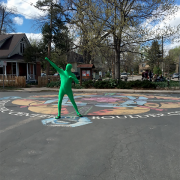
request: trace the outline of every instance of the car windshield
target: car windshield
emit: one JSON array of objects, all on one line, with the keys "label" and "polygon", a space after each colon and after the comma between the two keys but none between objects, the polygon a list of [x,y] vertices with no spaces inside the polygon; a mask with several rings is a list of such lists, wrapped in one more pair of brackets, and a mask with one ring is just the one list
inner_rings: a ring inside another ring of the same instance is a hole
[{"label": "car windshield", "polygon": [[121,73],[121,75],[127,75],[127,73]]}]

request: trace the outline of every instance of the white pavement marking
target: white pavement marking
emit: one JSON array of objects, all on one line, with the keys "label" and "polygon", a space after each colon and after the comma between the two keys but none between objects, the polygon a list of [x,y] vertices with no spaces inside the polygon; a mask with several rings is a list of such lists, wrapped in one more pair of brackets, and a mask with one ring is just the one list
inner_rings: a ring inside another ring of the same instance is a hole
[{"label": "white pavement marking", "polygon": [[15,128],[28,123],[32,121],[42,119],[39,117],[35,117],[33,118],[29,118],[19,122],[14,125],[8,127],[2,130],[0,130],[0,134],[7,131]]}]

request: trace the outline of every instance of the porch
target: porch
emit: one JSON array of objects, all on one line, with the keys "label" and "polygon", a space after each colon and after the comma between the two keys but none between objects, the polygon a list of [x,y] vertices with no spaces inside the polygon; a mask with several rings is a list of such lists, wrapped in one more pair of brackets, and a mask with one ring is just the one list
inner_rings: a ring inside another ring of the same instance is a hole
[{"label": "porch", "polygon": [[[18,61],[14,62],[15,61],[11,62],[6,61],[7,62],[7,66],[4,67],[4,73],[5,77],[12,76],[10,77],[15,76],[25,76],[26,78],[26,82],[35,82],[37,81],[36,72],[36,65],[35,63],[31,63],[17,62]],[[0,75],[3,75],[3,68],[0,68]]]}]

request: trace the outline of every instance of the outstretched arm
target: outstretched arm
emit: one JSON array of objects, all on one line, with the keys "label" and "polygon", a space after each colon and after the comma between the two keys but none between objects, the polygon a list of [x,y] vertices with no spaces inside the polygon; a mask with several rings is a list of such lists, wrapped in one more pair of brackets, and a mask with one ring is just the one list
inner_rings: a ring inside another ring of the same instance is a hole
[{"label": "outstretched arm", "polygon": [[79,84],[79,81],[73,73],[71,77],[70,75],[69,78],[70,78],[74,81],[75,81],[76,84]]},{"label": "outstretched arm", "polygon": [[47,60],[59,73],[60,75],[63,70],[57,66],[51,61],[46,57],[44,58]]}]

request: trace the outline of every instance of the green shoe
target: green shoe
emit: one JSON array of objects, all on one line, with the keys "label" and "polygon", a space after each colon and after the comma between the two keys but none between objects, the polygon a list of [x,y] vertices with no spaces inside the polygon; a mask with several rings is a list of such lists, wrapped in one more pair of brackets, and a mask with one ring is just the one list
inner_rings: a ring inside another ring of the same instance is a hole
[{"label": "green shoe", "polygon": [[62,116],[59,116],[55,117],[55,119],[60,119],[61,117]]},{"label": "green shoe", "polygon": [[82,117],[84,117],[79,113],[78,112],[77,116]]}]

